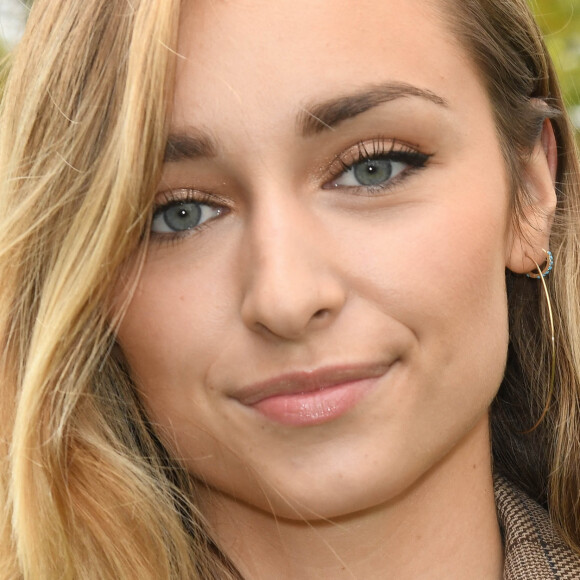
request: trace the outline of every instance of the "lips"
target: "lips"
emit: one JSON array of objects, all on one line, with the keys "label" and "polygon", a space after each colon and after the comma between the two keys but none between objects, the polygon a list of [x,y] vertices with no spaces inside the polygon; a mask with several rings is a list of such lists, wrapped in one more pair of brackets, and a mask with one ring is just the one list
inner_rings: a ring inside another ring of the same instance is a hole
[{"label": "lips", "polygon": [[244,405],[253,409],[273,421],[290,425],[309,425],[322,423],[339,417],[357,404],[360,400],[390,368],[391,364],[381,363],[378,364],[355,365],[323,368],[280,375],[270,379],[248,385],[231,395]]}]

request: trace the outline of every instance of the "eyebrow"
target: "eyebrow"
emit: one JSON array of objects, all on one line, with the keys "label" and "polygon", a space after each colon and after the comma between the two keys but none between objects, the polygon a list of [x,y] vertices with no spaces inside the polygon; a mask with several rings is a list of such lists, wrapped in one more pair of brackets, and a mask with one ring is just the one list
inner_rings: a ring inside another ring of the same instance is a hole
[{"label": "eyebrow", "polygon": [[[334,130],[337,125],[346,120],[350,119],[384,103],[403,98],[416,97],[421,98],[442,107],[449,107],[446,100],[429,90],[420,88],[406,83],[394,82],[388,82],[367,87],[353,93],[334,98],[321,102],[315,102],[301,108],[296,120],[297,131],[304,137],[315,135],[327,130]],[[193,130],[185,130],[180,132],[169,134],[164,153],[164,163],[173,163],[217,156],[217,148],[214,141],[206,134]]]},{"label": "eyebrow", "polygon": [[418,97],[442,107],[448,107],[447,101],[431,91],[405,83],[395,82],[383,83],[385,84],[372,85],[359,91],[318,103],[314,103],[303,107],[297,119],[297,131],[305,137],[320,133],[326,130],[333,130],[339,123],[357,116],[381,104],[398,99],[412,97]]},{"label": "eyebrow", "polygon": [[166,143],[164,155],[164,163],[168,163],[177,162],[185,160],[193,160],[198,158],[215,156],[217,148],[212,140],[209,136],[192,131],[186,131],[169,135]]}]

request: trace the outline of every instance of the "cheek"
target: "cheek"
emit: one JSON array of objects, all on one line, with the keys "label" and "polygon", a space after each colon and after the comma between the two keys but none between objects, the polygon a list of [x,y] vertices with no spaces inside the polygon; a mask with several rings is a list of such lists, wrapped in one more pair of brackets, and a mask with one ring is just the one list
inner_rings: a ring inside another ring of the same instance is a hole
[{"label": "cheek", "polygon": [[506,212],[502,211],[503,199],[498,196],[494,203],[465,204],[447,208],[437,228],[431,229],[426,236],[424,247],[430,249],[425,259],[424,268],[417,271],[414,283],[408,284],[411,288],[410,301],[423,304],[420,320],[410,311],[408,315],[417,329],[418,339],[429,354],[433,368],[438,369],[437,378],[439,385],[454,385],[453,395],[449,403],[449,410],[468,417],[469,409],[485,411],[498,390],[503,376],[507,354],[508,338],[507,299],[505,285],[505,258]]},{"label": "cheek", "polygon": [[[507,300],[505,286],[505,265],[507,226],[509,215],[504,185],[495,188],[488,184],[465,195],[456,194],[448,184],[442,184],[437,191],[450,192],[433,200],[402,209],[385,224],[378,224],[370,236],[367,228],[345,244],[344,248],[368,248],[364,251],[351,252],[352,260],[345,270],[359,272],[351,284],[365,300],[412,332],[423,354],[422,368],[460,389],[468,382],[475,385],[481,384],[482,401],[489,402],[501,382],[507,353],[508,335]],[[369,251],[369,239],[373,240]]]},{"label": "cheek", "polygon": [[375,294],[373,300],[409,317],[424,317],[426,309],[441,307],[447,317],[466,309],[475,315],[488,303],[505,299],[506,212],[502,200],[498,199],[496,204],[456,203],[435,201],[403,209],[397,215],[375,225],[362,224],[358,231],[341,241],[336,238],[337,248],[351,259],[344,272],[358,272],[352,282]]},{"label": "cheek", "polygon": [[118,332],[118,340],[129,362],[139,384],[145,386],[154,385],[147,390],[159,389],[166,385],[190,385],[192,381],[200,378],[192,375],[194,370],[201,374],[216,354],[217,345],[225,346],[224,339],[225,313],[231,308],[232,296],[227,290],[231,285],[224,260],[215,256],[210,259],[201,258],[193,259],[185,244],[178,252],[176,247],[167,255],[161,255],[145,264],[136,290]]},{"label": "cheek", "polygon": [[[212,294],[204,284],[195,284],[194,267],[188,270],[177,268],[172,275],[158,264],[147,264],[142,272],[141,281],[119,330],[117,338],[131,369],[138,393],[158,434],[176,457],[182,457],[181,447],[185,449],[193,471],[197,471],[196,463],[198,456],[211,455],[220,458],[223,450],[218,442],[226,439],[219,432],[220,422],[215,420],[221,410],[212,404],[212,397],[207,397],[206,375],[224,343],[216,337],[223,324],[215,287]],[[198,292],[193,293],[191,288],[197,288]]]}]

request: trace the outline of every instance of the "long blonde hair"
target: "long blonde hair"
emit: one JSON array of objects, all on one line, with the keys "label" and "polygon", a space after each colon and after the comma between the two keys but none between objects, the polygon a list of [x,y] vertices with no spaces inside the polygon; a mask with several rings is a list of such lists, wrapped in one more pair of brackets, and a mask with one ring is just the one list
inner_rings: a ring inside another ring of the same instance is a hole
[{"label": "long blonde hair", "polygon": [[186,493],[187,479],[163,452],[147,425],[121,358],[114,346],[111,291],[128,256],[139,246],[147,214],[144,205],[159,181],[172,68],[179,4],[174,0],[161,2],[94,0],[38,1],[31,12],[28,29],[17,52],[3,102],[0,148],[0,334],[2,342],[0,428],[0,504],[2,508],[0,543],[0,575],[7,578],[98,579],[227,578],[228,566],[220,561]]},{"label": "long blonde hair", "polygon": [[[166,452],[146,419],[115,338],[113,291],[121,283],[128,259],[140,250],[150,214],[151,197],[159,181],[169,113],[180,0],[36,0],[25,37],[17,50],[3,103],[0,131],[0,474],[0,575],[6,578],[80,579],[223,579],[240,577],[214,544],[195,505],[195,489],[189,477]],[[545,114],[532,104],[538,99],[547,100],[560,145],[559,206],[551,244],[558,264],[549,284],[557,319],[558,369],[552,400],[547,400],[550,358],[547,314],[537,282],[508,276],[512,340],[506,378],[491,412],[496,466],[546,504],[571,545],[580,551],[580,430],[578,410],[580,386],[580,244],[577,228],[580,198],[577,158],[553,72],[539,34],[523,0],[451,0],[450,21],[484,77],[496,109],[498,129],[516,191],[522,190],[519,172]],[[549,412],[539,428],[525,435],[547,404]],[[514,211],[525,201],[514,196]]]}]

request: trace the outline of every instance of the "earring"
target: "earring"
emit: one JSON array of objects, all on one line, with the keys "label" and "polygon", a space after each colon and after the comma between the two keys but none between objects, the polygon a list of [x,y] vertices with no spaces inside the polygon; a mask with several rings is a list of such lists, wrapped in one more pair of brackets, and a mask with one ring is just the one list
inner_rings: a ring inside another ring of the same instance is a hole
[{"label": "earring", "polygon": [[537,273],[529,273],[525,275],[530,278],[540,279],[542,283],[543,289],[546,299],[548,310],[551,334],[551,354],[550,377],[545,405],[542,414],[533,427],[523,433],[527,434],[535,430],[543,421],[550,407],[554,391],[556,368],[556,352],[554,319],[551,301],[545,278],[553,271],[554,261],[553,254],[548,250],[544,250],[547,256],[547,260],[543,269],[536,263]]},{"label": "earring", "polygon": [[548,250],[542,250],[547,254],[547,259],[545,263],[544,269],[541,269],[539,265],[536,263],[537,273],[534,271],[526,274],[527,277],[536,279],[543,278],[547,277],[553,269],[554,264],[554,260],[552,252]]}]

